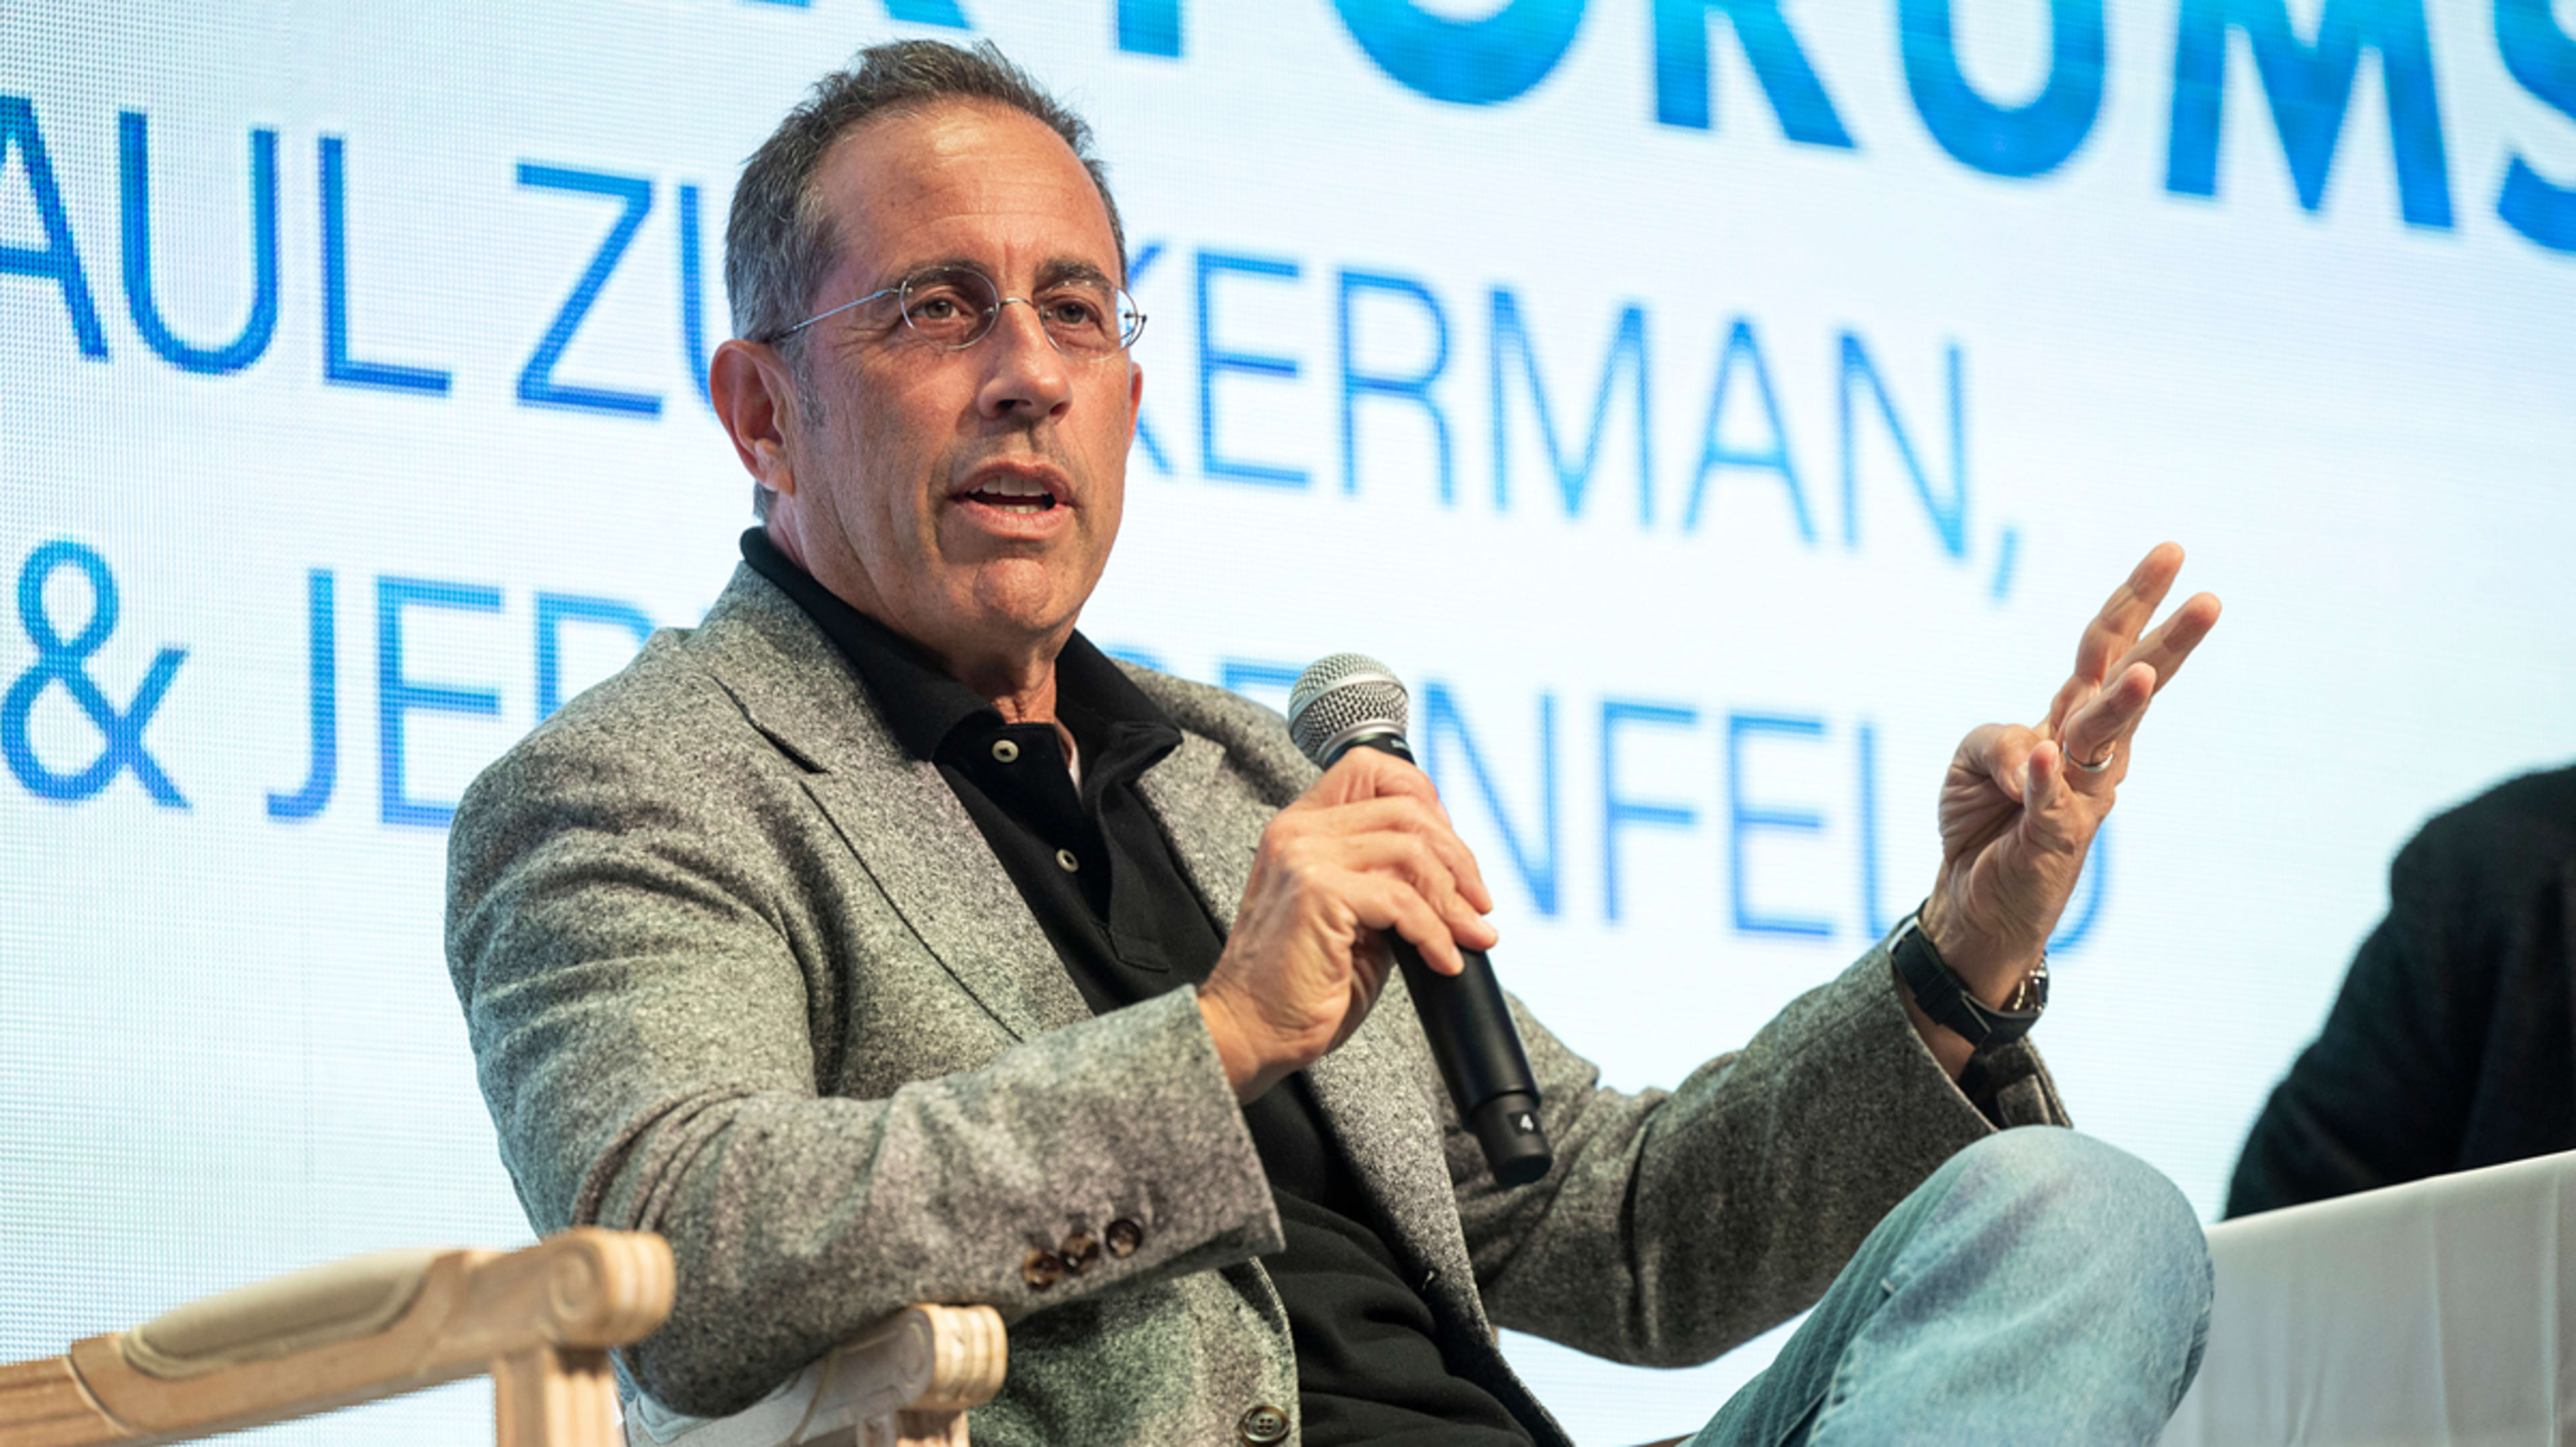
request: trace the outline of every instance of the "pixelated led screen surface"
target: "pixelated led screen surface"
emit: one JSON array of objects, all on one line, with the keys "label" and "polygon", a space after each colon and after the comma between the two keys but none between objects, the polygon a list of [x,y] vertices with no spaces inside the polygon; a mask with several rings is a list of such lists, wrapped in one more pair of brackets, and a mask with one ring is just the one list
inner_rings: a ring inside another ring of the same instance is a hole
[{"label": "pixelated led screen surface", "polygon": [[[2044,1046],[2079,1124],[2159,1165],[2214,1215],[2242,1133],[2381,906],[2386,858],[2438,806],[2574,753],[2576,625],[2562,582],[2576,506],[2576,5],[2567,0],[1280,0],[866,0],[183,6],[30,2],[0,13],[0,636],[0,1359],[31,1355],[253,1276],[380,1246],[522,1239],[441,957],[444,821],[475,770],[661,627],[691,625],[729,576],[751,489],[705,400],[705,356],[726,335],[722,227],[738,165],[813,79],[863,44],[899,36],[995,40],[1093,119],[1125,215],[1145,381],[1121,543],[1084,626],[1105,648],[1277,703],[1310,658],[1360,648],[1413,681],[1422,751],[1497,891],[1503,977],[1622,1088],[1669,1084],[1851,960],[1928,886],[1940,771],[1973,723],[2041,713],[2093,608],[2151,543],[2174,537],[2229,615],[2150,718],[2116,814],[2062,925]],[[1583,1441],[1643,1440],[1694,1427],[1765,1349],[1677,1375],[1617,1369],[1517,1336],[1509,1347]],[[485,1430],[470,1390],[377,1412],[378,1440],[466,1441]]]}]

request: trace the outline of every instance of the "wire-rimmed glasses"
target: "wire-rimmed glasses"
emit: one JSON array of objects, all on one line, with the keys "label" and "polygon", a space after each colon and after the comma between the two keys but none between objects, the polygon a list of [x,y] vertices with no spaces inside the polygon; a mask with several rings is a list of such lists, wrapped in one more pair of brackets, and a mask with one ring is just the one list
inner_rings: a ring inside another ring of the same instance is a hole
[{"label": "wire-rimmed glasses", "polygon": [[1140,336],[1146,319],[1128,292],[1098,277],[1075,276],[1047,282],[1025,297],[1001,295],[994,280],[972,267],[947,265],[924,268],[892,285],[821,312],[767,338],[779,343],[837,314],[891,297],[897,299],[904,327],[938,350],[957,351],[973,346],[992,330],[1003,306],[1016,302],[1031,306],[1045,334],[1058,353],[1081,360],[1096,360],[1127,349]]}]

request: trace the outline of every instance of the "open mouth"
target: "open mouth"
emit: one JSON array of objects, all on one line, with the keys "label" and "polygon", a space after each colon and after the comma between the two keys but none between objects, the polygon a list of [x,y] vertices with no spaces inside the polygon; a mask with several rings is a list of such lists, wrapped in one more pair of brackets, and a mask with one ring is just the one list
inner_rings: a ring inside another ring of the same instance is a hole
[{"label": "open mouth", "polygon": [[971,490],[960,495],[964,499],[1008,513],[1023,515],[1036,515],[1050,512],[1064,505],[1047,482],[1037,478],[1002,475],[984,478]]},{"label": "open mouth", "polygon": [[1036,514],[1053,510],[1057,505],[1054,499],[1042,489],[1033,494],[988,487],[966,494],[971,500],[1008,512],[1026,514]]}]

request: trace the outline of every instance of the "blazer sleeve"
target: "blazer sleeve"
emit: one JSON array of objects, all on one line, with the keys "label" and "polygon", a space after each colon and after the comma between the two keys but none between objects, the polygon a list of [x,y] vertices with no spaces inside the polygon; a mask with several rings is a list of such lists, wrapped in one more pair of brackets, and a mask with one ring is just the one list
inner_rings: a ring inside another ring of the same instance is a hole
[{"label": "blazer sleeve", "polygon": [[1600,1088],[1594,1069],[1514,1004],[1540,1085],[1557,1161],[1541,1183],[1511,1191],[1493,1183],[1471,1134],[1452,1128],[1447,1151],[1479,1284],[1494,1320],[1618,1362],[1675,1367],[1705,1361],[1813,1304],[1885,1213],[1958,1150],[2005,1124],[2066,1124],[2064,1111],[2036,1053],[2023,1042],[1985,1058],[1984,1110],[1949,1079],[1906,1017],[1883,942],[1834,980],[1796,999],[1739,1051],[1711,1059],[1674,1090],[1625,1093]]},{"label": "blazer sleeve", "polygon": [[[710,1415],[741,1409],[872,1320],[913,1301],[989,1302],[1011,1319],[1099,1291],[1177,1277],[1279,1248],[1279,1226],[1261,1168],[1190,991],[1001,1047],[973,1069],[911,1081],[880,1100],[829,1097],[820,998],[865,961],[828,958],[812,870],[851,867],[781,821],[800,804],[790,766],[727,760],[670,730],[557,718],[478,779],[458,811],[450,842],[449,961],[504,1157],[532,1223],[543,1232],[581,1223],[656,1231],[673,1246],[681,1287],[669,1322],[627,1358],[639,1385],[670,1408]],[[1042,1289],[1022,1276],[1025,1261],[1081,1232],[1113,1248]]]}]

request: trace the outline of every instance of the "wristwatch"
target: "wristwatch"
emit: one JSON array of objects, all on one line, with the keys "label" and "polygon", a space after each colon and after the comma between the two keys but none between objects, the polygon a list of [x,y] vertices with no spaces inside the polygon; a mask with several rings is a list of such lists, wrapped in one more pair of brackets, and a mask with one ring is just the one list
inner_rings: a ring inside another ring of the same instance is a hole
[{"label": "wristwatch", "polygon": [[2003,1009],[1991,1008],[1978,999],[1942,958],[1920,927],[1920,908],[1900,922],[1889,944],[1896,975],[1911,992],[1918,1006],[1935,1022],[1957,1033],[1979,1051],[2008,1044],[2025,1036],[2042,1014],[2047,1000],[2048,973],[2045,959],[2025,977]]}]

